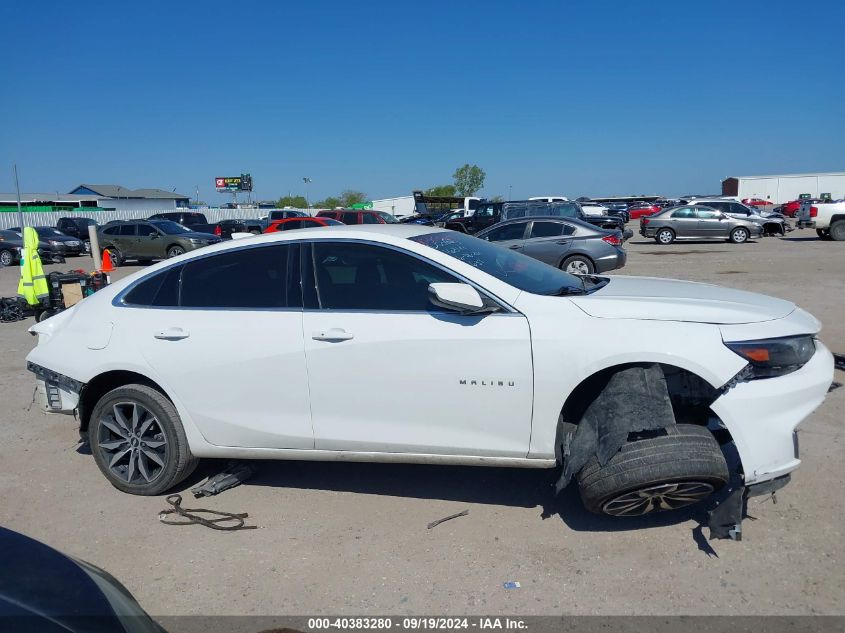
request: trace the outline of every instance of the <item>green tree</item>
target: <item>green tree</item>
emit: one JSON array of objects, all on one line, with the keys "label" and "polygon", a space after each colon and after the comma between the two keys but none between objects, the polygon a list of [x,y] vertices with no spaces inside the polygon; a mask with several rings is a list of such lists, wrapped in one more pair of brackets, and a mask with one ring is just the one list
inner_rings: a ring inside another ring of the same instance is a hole
[{"label": "green tree", "polygon": [[307,201],[302,195],[292,196],[288,195],[282,197],[275,203],[277,208],[291,207],[299,209],[304,209],[309,207]]},{"label": "green tree", "polygon": [[471,196],[483,188],[486,175],[483,169],[475,165],[466,164],[460,167],[454,172],[453,177],[456,191],[462,196]]},{"label": "green tree", "polygon": [[348,207],[354,204],[362,203],[367,200],[367,194],[359,191],[351,190],[345,190],[340,195],[341,206]]},{"label": "green tree", "polygon": [[424,194],[428,196],[435,196],[454,197],[456,194],[456,187],[450,184],[448,185],[441,185],[432,187],[424,191]]},{"label": "green tree", "polygon": [[328,209],[333,209],[340,206],[343,206],[342,202],[339,198],[335,197],[327,197],[326,199],[319,201],[315,202],[313,206],[317,208]]}]

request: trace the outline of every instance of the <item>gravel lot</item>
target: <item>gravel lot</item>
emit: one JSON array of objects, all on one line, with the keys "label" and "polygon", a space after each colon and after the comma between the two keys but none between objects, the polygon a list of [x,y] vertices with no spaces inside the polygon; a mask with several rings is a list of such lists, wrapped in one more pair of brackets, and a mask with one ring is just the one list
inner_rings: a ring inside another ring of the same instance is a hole
[{"label": "gravel lot", "polygon": [[[25,332],[33,321],[0,325],[0,523],[104,568],[121,580],[152,615],[227,614],[707,614],[845,614],[845,543],[840,495],[845,488],[845,455],[842,428],[845,388],[832,392],[822,407],[803,424],[801,434],[802,466],[774,505],[769,498],[751,500],[742,542],[708,541],[698,527],[704,508],[646,520],[608,520],[584,512],[574,487],[556,501],[550,491],[548,471],[330,463],[262,462],[259,474],[245,485],[204,501],[186,498],[184,505],[247,513],[261,529],[234,533],[215,532],[199,526],[173,527],[158,523],[158,511],[166,507],[164,499],[123,495],[105,482],[85,448],[80,448],[74,419],[30,411],[34,380],[24,369],[24,357],[35,341]],[[832,350],[845,353],[845,245],[817,240],[814,233],[794,231],[787,239],[770,238],[739,246],[725,243],[679,243],[663,248],[636,235],[628,244],[629,264],[621,273],[682,278],[756,291],[793,300],[823,321],[822,339]],[[0,269],[0,297],[15,294],[18,268]],[[470,514],[427,531],[427,522],[466,509]],[[186,490],[216,468],[210,462],[180,487]],[[91,268],[91,259],[83,258],[49,269]],[[520,581],[521,589],[504,590],[504,581]]]}]

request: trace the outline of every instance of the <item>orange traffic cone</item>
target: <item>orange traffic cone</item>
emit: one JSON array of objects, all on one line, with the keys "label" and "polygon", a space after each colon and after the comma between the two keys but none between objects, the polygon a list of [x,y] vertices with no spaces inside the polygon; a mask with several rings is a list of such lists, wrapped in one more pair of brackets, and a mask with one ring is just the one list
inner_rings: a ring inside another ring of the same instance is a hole
[{"label": "orange traffic cone", "polygon": [[111,258],[110,253],[107,249],[103,251],[102,258],[102,265],[101,272],[107,273],[115,271]]}]

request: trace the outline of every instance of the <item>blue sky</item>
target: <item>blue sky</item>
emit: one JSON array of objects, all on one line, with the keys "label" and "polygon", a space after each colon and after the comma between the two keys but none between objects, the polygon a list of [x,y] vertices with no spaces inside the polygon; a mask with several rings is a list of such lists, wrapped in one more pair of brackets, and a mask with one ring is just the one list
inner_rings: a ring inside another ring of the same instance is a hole
[{"label": "blue sky", "polygon": [[215,203],[228,199],[213,192],[213,177],[252,172],[258,198],[303,193],[302,176],[313,178],[306,195],[312,200],[348,189],[363,190],[372,198],[406,195],[416,188],[448,183],[456,166],[475,162],[487,171],[486,195],[602,195],[713,192],[727,175],[845,170],[845,51],[841,39],[845,2],[805,2],[587,2],[448,1],[404,2],[48,2],[32,0],[6,12],[0,26],[0,59],[4,60],[0,109],[0,190],[12,191],[11,163],[18,162],[24,191],[69,190],[81,181],[174,189]]}]

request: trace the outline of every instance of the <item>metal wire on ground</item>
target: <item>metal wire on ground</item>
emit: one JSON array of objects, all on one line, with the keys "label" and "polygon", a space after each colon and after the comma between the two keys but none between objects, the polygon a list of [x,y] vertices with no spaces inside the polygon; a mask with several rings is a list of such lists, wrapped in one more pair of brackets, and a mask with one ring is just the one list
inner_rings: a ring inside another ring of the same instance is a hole
[{"label": "metal wire on ground", "polygon": [[[215,530],[230,531],[250,529],[258,529],[256,525],[245,525],[244,519],[248,518],[248,513],[231,513],[195,508],[181,508],[182,499],[180,494],[167,496],[166,501],[174,508],[162,510],[159,514],[159,518],[162,523],[170,525],[193,525],[198,524]],[[178,515],[187,520],[181,521],[166,520],[165,517],[172,514]],[[202,513],[209,515],[217,515],[218,518],[205,518],[197,514]],[[219,525],[226,522],[233,522],[233,525]]]}]

